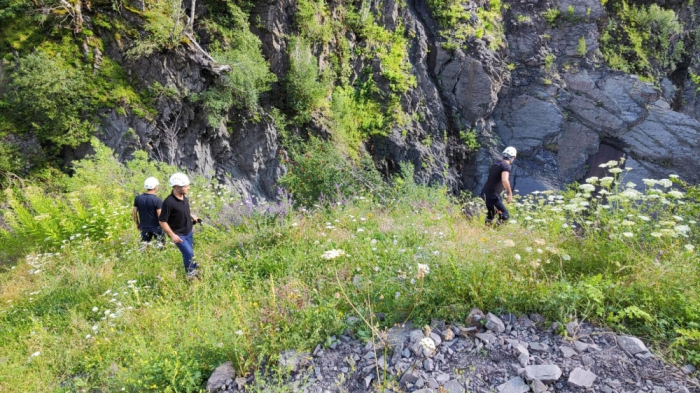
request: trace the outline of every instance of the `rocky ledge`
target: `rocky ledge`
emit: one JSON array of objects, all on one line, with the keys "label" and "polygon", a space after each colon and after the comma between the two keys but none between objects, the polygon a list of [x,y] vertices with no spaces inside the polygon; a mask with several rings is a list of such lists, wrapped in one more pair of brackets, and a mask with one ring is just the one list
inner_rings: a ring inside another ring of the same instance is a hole
[{"label": "rocky ledge", "polygon": [[[409,324],[395,326],[373,341],[366,342],[356,338],[349,329],[338,337],[332,337],[327,347],[317,346],[313,353],[286,351],[280,355],[279,365],[291,372],[284,388],[296,392],[366,392],[375,391],[394,392],[439,393],[493,392],[506,393],[587,391],[608,393],[621,392],[683,393],[700,392],[696,369],[690,365],[679,368],[669,364],[649,350],[641,340],[631,336],[619,335],[587,323],[570,322],[564,325],[557,322],[545,327],[545,319],[539,314],[516,316],[512,314],[497,316],[474,308],[464,324],[449,325],[437,320],[420,330]],[[228,362],[218,368],[208,380],[207,392],[237,392],[265,386],[265,381],[237,376]],[[351,317],[349,323],[360,322]]]}]

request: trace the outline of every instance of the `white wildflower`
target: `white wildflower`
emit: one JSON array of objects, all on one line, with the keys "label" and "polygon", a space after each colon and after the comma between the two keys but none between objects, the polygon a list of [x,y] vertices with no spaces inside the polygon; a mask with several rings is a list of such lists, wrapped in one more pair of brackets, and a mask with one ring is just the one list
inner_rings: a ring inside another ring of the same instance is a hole
[{"label": "white wildflower", "polygon": [[100,309],[97,307],[93,307],[92,310],[94,312],[96,312]]},{"label": "white wildflower", "polygon": [[613,174],[618,174],[622,172],[623,170],[620,168],[613,168],[609,169],[609,172]]},{"label": "white wildflower", "polygon": [[432,338],[428,337],[424,337],[419,343],[419,344],[424,350],[425,351],[431,352],[435,350],[435,343]]},{"label": "white wildflower", "polygon": [[669,178],[672,179],[678,179],[679,177],[679,176],[675,174],[673,174],[669,175]]},{"label": "white wildflower", "polygon": [[651,236],[657,238],[658,238],[662,237],[662,233],[657,232],[654,232],[650,233]]},{"label": "white wildflower", "polygon": [[514,257],[515,260],[519,261],[521,260],[521,256],[519,254],[515,254]]},{"label": "white wildflower", "polygon": [[684,194],[681,192],[676,190],[672,190],[667,193],[668,196],[678,199],[683,198]]},{"label": "white wildflower", "polygon": [[686,236],[690,231],[690,227],[687,225],[678,225],[673,228],[675,232],[681,235]]},{"label": "white wildflower", "polygon": [[630,181],[631,182],[629,182],[624,186],[627,188],[635,188],[637,185],[634,183]]},{"label": "white wildflower", "polygon": [[657,184],[659,184],[666,188],[668,188],[672,186],[673,184],[671,180],[669,179],[662,179],[657,181]]},{"label": "white wildflower", "polygon": [[630,238],[634,236],[634,233],[630,232],[624,232],[621,234],[625,237],[626,237]]},{"label": "white wildflower", "polygon": [[321,258],[328,260],[336,259],[337,258],[345,255],[345,251],[338,249],[334,249],[327,251],[322,254]]},{"label": "white wildflower", "polygon": [[421,263],[417,264],[417,269],[416,278],[422,279],[426,275],[430,273],[430,269],[428,265],[426,264],[419,264]]},{"label": "white wildflower", "polygon": [[571,257],[567,254],[563,254],[562,257],[563,260],[567,261],[571,260]]},{"label": "white wildflower", "polygon": [[694,252],[695,248],[692,244],[687,244],[684,246],[687,251],[690,252]]},{"label": "white wildflower", "polygon": [[595,186],[592,184],[581,184],[580,186],[579,184],[579,189],[586,192],[591,192],[595,191]]},{"label": "white wildflower", "polygon": [[657,181],[653,179],[642,179],[643,183],[648,187],[653,187],[656,183],[657,185]]},{"label": "white wildflower", "polygon": [[594,176],[594,177],[587,178],[585,181],[590,184],[596,184],[598,182],[599,178]]},{"label": "white wildflower", "polygon": [[514,241],[510,239],[508,239],[503,242],[504,246],[509,247],[514,247],[515,245]]},{"label": "white wildflower", "polygon": [[614,179],[613,177],[609,177],[608,176],[601,178],[600,181],[601,186],[606,187],[610,186],[613,183]]},{"label": "white wildflower", "polygon": [[647,216],[640,215],[637,217],[643,221],[647,221],[646,222],[650,221],[650,218]]}]

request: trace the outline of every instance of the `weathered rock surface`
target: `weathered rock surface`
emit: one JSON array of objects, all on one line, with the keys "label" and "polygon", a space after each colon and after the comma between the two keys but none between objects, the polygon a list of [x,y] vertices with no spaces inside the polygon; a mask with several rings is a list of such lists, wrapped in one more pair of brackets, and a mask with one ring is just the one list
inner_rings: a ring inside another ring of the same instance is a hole
[{"label": "weathered rock surface", "polygon": [[[392,31],[402,24],[409,40],[408,59],[416,84],[401,95],[392,91],[389,82],[381,77],[379,62],[351,61],[346,76],[351,83],[369,68],[375,75],[377,85],[383,96],[398,96],[406,120],[387,132],[387,136],[374,136],[366,143],[378,169],[385,174],[395,173],[401,165],[412,164],[416,181],[423,184],[440,183],[455,189],[479,191],[485,181],[488,168],[507,144],[517,147],[520,153],[512,171],[514,187],[523,193],[539,189],[560,188],[595,172],[601,149],[612,149],[617,157],[627,157],[627,166],[634,168],[627,179],[639,183],[640,178],[659,178],[674,173],[691,182],[700,182],[700,173],[685,163],[694,161],[694,149],[700,142],[700,100],[696,85],[689,80],[664,79],[660,89],[631,75],[609,69],[601,59],[600,32],[609,15],[598,0],[529,1],[508,1],[504,11],[505,45],[492,49],[484,40],[469,36],[448,50],[426,1],[392,1],[372,2],[371,9],[378,24]],[[188,94],[199,93],[214,85],[217,77],[209,60],[186,45],[136,60],[127,59],[113,39],[104,52],[120,63],[133,78],[146,87],[156,82],[180,92],[178,97],[156,97],[157,114],[153,120],[109,110],[104,116],[98,136],[126,160],[135,149],[145,149],[152,158],[172,163],[235,185],[245,195],[271,199],[276,193],[276,181],[286,171],[279,153],[284,150],[277,130],[267,112],[284,99],[283,84],[288,68],[287,39],[297,33],[295,0],[256,2],[251,15],[253,31],[260,37],[263,52],[277,78],[272,94],[263,100],[259,118],[252,122],[251,115],[232,109],[226,123],[211,128],[198,105],[185,98]],[[329,54],[338,49],[334,42],[313,47],[321,70],[330,67]],[[476,152],[470,151],[461,139],[462,131],[474,130],[482,147]],[[544,11],[556,7],[564,16],[553,27],[541,16]],[[325,135],[329,133],[323,119],[314,119],[308,127]],[[349,48],[361,48],[364,38],[347,34]],[[464,1],[465,8],[475,11],[482,1]],[[586,53],[580,53],[578,45],[583,37]]]}]

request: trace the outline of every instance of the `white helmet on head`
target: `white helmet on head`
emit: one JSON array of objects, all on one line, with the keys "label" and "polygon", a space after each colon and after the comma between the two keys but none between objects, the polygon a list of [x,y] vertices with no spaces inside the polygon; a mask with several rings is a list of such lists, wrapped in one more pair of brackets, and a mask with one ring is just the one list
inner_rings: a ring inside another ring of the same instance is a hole
[{"label": "white helmet on head", "polygon": [[154,177],[148,177],[144,182],[144,188],[147,190],[152,190],[156,188],[159,184],[159,181]]},{"label": "white helmet on head", "polygon": [[186,186],[190,184],[190,182],[188,176],[182,173],[176,173],[171,176],[169,180],[169,184],[171,187],[178,186]]},{"label": "white helmet on head", "polygon": [[517,154],[517,150],[514,147],[510,146],[504,150],[502,154],[504,158],[511,159],[512,159],[516,158]]}]

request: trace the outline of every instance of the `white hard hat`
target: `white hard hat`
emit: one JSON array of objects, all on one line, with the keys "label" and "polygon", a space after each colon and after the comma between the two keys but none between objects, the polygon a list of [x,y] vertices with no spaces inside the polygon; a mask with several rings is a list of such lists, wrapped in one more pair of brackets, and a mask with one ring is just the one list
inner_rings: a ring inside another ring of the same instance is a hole
[{"label": "white hard hat", "polygon": [[148,190],[150,190],[154,189],[160,184],[158,180],[154,177],[148,177],[144,182],[144,188]]},{"label": "white hard hat", "polygon": [[515,158],[517,155],[517,151],[514,147],[510,146],[504,150],[502,154],[504,158]]},{"label": "white hard hat", "polygon": [[182,173],[176,173],[171,176],[169,180],[169,184],[171,187],[178,186],[186,186],[190,184],[190,182],[188,176]]}]

